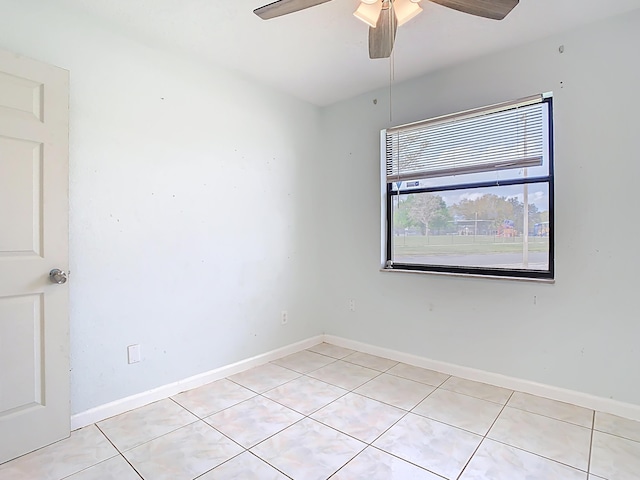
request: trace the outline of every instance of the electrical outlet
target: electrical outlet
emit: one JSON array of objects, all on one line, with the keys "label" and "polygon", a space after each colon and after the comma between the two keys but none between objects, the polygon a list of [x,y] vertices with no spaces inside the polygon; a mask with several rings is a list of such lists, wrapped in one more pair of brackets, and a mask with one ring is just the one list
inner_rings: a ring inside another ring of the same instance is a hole
[{"label": "electrical outlet", "polygon": [[281,325],[286,325],[288,322],[288,315],[287,311],[282,311],[281,314]]},{"label": "electrical outlet", "polygon": [[349,302],[349,311],[351,312],[355,312],[356,310],[356,306],[355,301],[354,299],[350,299]]},{"label": "electrical outlet", "polygon": [[128,357],[128,363],[130,364],[137,363],[141,361],[141,348],[139,344],[133,344],[135,345],[130,345],[127,347]]}]

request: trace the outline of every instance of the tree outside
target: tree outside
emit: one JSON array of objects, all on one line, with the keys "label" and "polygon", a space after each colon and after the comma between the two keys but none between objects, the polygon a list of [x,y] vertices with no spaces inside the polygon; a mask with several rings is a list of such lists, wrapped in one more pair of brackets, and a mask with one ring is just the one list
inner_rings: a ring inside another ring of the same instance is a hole
[{"label": "tree outside", "polygon": [[[547,268],[548,262],[549,240],[542,228],[536,228],[536,224],[548,223],[548,211],[540,211],[534,203],[528,205],[529,218],[527,235],[523,232],[525,205],[516,197],[499,196],[490,192],[473,198],[463,198],[449,206],[441,195],[429,193],[415,193],[394,197],[393,203],[394,236],[404,236],[402,242],[394,242],[394,259],[399,262],[453,265],[501,266],[508,265],[517,268]],[[530,251],[530,260],[525,260],[528,256]]]},{"label": "tree outside", "polygon": [[[477,222],[474,232],[486,235],[496,235],[502,231],[506,221],[519,235],[523,235],[524,217],[524,203],[513,197],[509,198],[492,194],[485,194],[475,199],[465,199],[448,207],[440,195],[426,193],[418,193],[395,198],[393,202],[398,201],[394,210],[394,226],[397,234],[410,229],[419,228],[422,235],[459,233],[455,221],[472,221]],[[535,204],[530,203],[528,207],[529,219],[529,235],[533,234],[535,224],[544,221],[548,221],[548,212],[540,212]]]}]

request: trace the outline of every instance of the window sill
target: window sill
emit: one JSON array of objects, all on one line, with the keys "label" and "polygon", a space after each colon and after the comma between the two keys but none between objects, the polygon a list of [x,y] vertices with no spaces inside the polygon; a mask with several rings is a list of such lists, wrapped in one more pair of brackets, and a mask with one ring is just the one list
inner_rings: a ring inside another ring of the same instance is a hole
[{"label": "window sill", "polygon": [[439,272],[419,270],[398,269],[394,268],[395,269],[380,268],[380,272],[393,272],[417,274],[423,274],[443,276],[479,278],[494,280],[504,280],[524,282],[529,282],[551,284],[555,284],[555,279],[539,278],[529,278],[505,276],[485,275],[465,273]]}]

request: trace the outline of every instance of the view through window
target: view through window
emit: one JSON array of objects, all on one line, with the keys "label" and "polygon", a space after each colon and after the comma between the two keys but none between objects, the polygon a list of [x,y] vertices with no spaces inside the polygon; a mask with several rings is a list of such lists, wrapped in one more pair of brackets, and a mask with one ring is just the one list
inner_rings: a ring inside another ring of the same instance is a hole
[{"label": "view through window", "polygon": [[386,228],[385,268],[532,278],[553,278],[553,188],[551,95],[545,95],[447,116],[383,131],[384,146],[383,160],[385,168]]}]

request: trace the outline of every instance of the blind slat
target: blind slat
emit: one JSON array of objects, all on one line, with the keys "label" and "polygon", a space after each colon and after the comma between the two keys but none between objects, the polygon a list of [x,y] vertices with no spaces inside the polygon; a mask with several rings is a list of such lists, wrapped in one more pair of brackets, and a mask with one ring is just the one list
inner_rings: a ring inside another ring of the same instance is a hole
[{"label": "blind slat", "polygon": [[[540,166],[543,161],[546,103],[542,103],[542,97],[531,97],[525,100],[457,114],[386,130],[386,167],[387,181],[392,182],[518,168]],[[536,98],[538,103],[532,103]]]}]

